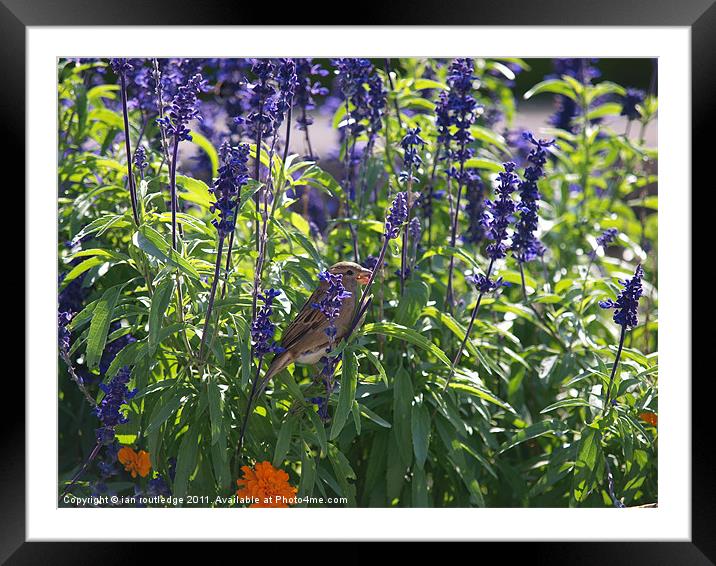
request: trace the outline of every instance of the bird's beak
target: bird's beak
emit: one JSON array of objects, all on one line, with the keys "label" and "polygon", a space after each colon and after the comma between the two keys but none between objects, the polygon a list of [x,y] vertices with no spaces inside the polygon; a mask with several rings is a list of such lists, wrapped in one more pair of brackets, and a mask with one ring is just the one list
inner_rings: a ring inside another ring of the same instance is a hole
[{"label": "bird's beak", "polygon": [[372,274],[372,271],[364,268],[359,273],[356,278],[359,283],[363,284],[367,284]]}]

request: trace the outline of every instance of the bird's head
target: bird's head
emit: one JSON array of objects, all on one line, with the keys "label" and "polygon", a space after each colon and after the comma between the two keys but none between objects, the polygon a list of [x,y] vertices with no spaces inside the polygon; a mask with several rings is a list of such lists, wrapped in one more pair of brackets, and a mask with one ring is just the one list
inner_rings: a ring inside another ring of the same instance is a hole
[{"label": "bird's head", "polygon": [[367,283],[372,275],[372,271],[363,267],[356,263],[347,261],[343,261],[335,264],[328,269],[329,273],[336,275],[342,275],[342,280],[345,285],[353,281],[363,284]]}]

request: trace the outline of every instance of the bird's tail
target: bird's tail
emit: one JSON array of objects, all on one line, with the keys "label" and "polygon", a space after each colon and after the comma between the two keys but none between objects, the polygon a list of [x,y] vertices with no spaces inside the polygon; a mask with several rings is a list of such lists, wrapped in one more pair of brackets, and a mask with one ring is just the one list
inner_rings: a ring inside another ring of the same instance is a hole
[{"label": "bird's tail", "polygon": [[266,383],[277,374],[289,365],[293,361],[293,357],[287,350],[276,356],[274,358],[265,375],[264,374],[263,382]]}]

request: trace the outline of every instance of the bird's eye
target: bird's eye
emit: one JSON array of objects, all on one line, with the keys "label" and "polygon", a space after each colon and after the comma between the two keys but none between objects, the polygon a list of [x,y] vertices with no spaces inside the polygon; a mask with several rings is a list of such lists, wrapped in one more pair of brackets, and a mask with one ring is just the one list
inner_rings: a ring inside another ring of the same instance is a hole
[{"label": "bird's eye", "polygon": [[350,277],[351,276],[354,274],[353,270],[348,270],[347,273]]}]

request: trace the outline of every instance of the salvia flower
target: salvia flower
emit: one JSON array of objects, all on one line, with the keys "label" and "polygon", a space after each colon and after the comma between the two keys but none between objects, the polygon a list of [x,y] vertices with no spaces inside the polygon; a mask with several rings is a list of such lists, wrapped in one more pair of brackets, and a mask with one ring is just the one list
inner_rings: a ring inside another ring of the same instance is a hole
[{"label": "salvia flower", "polygon": [[71,340],[71,333],[67,327],[72,318],[72,313],[60,311],[58,314],[58,339],[60,350],[65,356],[69,351]]},{"label": "salvia flower", "polygon": [[437,139],[438,143],[449,143],[450,139],[450,128],[451,122],[449,100],[449,96],[448,91],[441,91],[436,102],[436,106],[435,113],[436,117]]},{"label": "salvia flower", "polygon": [[184,141],[189,141],[192,139],[188,125],[191,120],[199,117],[199,111],[198,107],[199,101],[197,95],[204,90],[206,83],[201,74],[197,73],[183,85],[179,88],[171,103],[167,106],[165,117],[157,119],[157,121],[167,134],[174,136],[175,140]]},{"label": "salvia flower", "polygon": [[251,86],[251,95],[249,99],[249,103],[253,111],[247,116],[246,121],[249,135],[253,138],[263,137],[272,134],[276,116],[274,95],[276,94],[276,90],[272,83],[275,73],[275,66],[269,59],[257,59],[253,66],[252,70],[259,80]]},{"label": "salvia flower", "polygon": [[100,421],[101,427],[96,430],[96,435],[98,443],[103,444],[109,444],[113,442],[115,438],[115,434],[114,430],[117,425],[126,423],[128,419],[121,410],[122,405],[126,404],[136,393],[136,389],[129,391],[127,387],[130,377],[130,373],[129,368],[123,366],[108,384],[101,383],[99,387],[105,394],[95,409],[95,413]]},{"label": "salvia flower", "polygon": [[[544,79],[558,78],[567,75],[585,84],[589,84],[602,74],[595,65],[599,59],[581,58],[558,58],[553,60],[554,73],[546,75]],[[555,113],[548,119],[549,124],[557,128],[573,133],[578,131],[574,119],[581,115],[581,110],[574,100],[564,95],[556,95],[554,99],[555,103]]]},{"label": "salvia flower", "polygon": [[408,212],[407,205],[407,197],[405,192],[397,192],[385,221],[385,236],[389,239],[394,239],[398,237],[402,225],[407,219]]},{"label": "salvia flower", "polygon": [[296,120],[298,128],[305,131],[308,126],[314,122],[307,113],[315,108],[315,96],[324,96],[328,94],[329,90],[313,78],[327,76],[328,71],[319,64],[314,64],[312,58],[299,58],[294,61],[296,61],[296,66],[297,84],[295,92],[295,102],[303,111],[301,116]]},{"label": "salvia flower", "polygon": [[132,66],[127,58],[111,58],[110,61],[110,65],[114,73],[118,76],[125,75],[133,70],[133,66]]},{"label": "salvia flower", "polygon": [[418,151],[427,143],[419,136],[421,129],[418,127],[408,130],[407,134],[401,139],[401,146],[404,151],[404,163],[403,170],[400,175],[401,181],[405,182],[415,180],[413,172],[423,163]]},{"label": "salvia flower", "polygon": [[171,491],[168,486],[165,480],[160,475],[148,481],[146,493],[148,497],[155,497],[159,496],[164,497],[171,497]]},{"label": "salvia flower", "polygon": [[478,291],[482,294],[486,294],[494,291],[503,285],[503,280],[501,276],[496,280],[491,279],[485,275],[481,274],[466,275],[466,280],[475,286]]},{"label": "salvia flower", "polygon": [[639,119],[641,115],[637,107],[637,105],[643,104],[645,97],[645,92],[639,89],[629,88],[621,98],[622,108],[620,114],[622,116],[626,116],[628,120],[632,120]]},{"label": "salvia flower", "polygon": [[457,147],[450,149],[450,156],[453,162],[463,165],[474,154],[474,150],[469,146],[474,139],[471,133],[470,129],[479,114],[480,108],[472,94],[475,81],[473,61],[467,57],[453,60],[448,72],[447,81],[450,88],[446,101],[449,123],[456,129],[450,134],[450,138]]},{"label": "salvia flower", "polygon": [[146,153],[144,147],[140,145],[137,148],[134,155],[134,164],[137,169],[140,173],[140,176],[143,180],[144,172],[148,166],[148,163],[146,157]]},{"label": "salvia flower", "polygon": [[635,327],[638,323],[638,316],[637,318],[639,300],[643,292],[642,285],[642,281],[644,273],[640,264],[636,268],[634,276],[627,281],[619,280],[620,284],[624,287],[618,296],[616,302],[610,299],[599,302],[599,306],[604,309],[616,309],[613,318],[614,322],[626,328]]},{"label": "salvia flower", "polygon": [[485,210],[485,202],[484,185],[479,175],[473,171],[468,171],[464,177],[466,190],[466,204],[465,211],[469,223],[466,231],[463,235],[463,241],[473,244],[479,244],[484,238],[485,229],[482,223]]},{"label": "salvia flower", "polygon": [[544,254],[544,247],[535,234],[538,227],[538,212],[540,195],[537,184],[538,180],[544,175],[544,166],[547,160],[547,148],[554,144],[555,140],[536,140],[530,132],[524,132],[522,136],[534,146],[527,159],[531,163],[525,170],[523,179],[519,184],[518,189],[520,196],[520,202],[517,208],[519,215],[512,241],[511,249],[514,256],[521,262],[528,262]]},{"label": "salvia flower", "polygon": [[328,327],[325,332],[332,342],[335,338],[337,330],[335,325],[335,321],[339,315],[344,300],[352,295],[346,290],[342,282],[342,274],[333,274],[324,270],[317,275],[321,281],[328,283],[328,285],[325,293],[320,301],[311,305],[315,309],[319,310],[328,319],[329,323]]},{"label": "salvia flower", "polygon": [[344,96],[348,98],[353,96],[363,89],[363,85],[367,80],[373,68],[369,60],[360,58],[338,58],[331,61],[337,75],[338,85]]},{"label": "salvia flower", "polygon": [[[98,367],[101,375],[104,375],[113,361],[121,350],[125,348],[128,344],[136,342],[136,338],[129,333],[126,333],[106,345],[101,357]],[[113,322],[110,327],[111,331],[119,330],[120,326],[119,322]]]},{"label": "salvia flower", "polygon": [[235,227],[235,214],[241,188],[248,182],[249,178],[247,162],[249,157],[249,145],[245,143],[233,148],[226,140],[220,148],[219,152],[222,160],[222,165],[218,171],[218,176],[209,190],[214,196],[216,200],[211,203],[210,212],[219,211],[219,220],[212,221],[221,238],[233,232]]},{"label": "salvia flower", "polygon": [[280,59],[276,76],[276,80],[278,85],[278,91],[276,95],[275,114],[275,123],[274,127],[277,129],[283,121],[286,114],[292,106],[298,82],[296,71],[296,64],[294,60],[289,58]]},{"label": "salvia flower", "polygon": [[376,72],[368,78],[368,93],[367,98],[369,129],[369,136],[372,140],[382,128],[382,120],[387,98],[387,92],[384,87],[381,77]]},{"label": "salvia flower", "polygon": [[605,248],[613,242],[616,238],[618,234],[618,230],[615,228],[609,228],[604,231],[601,235],[596,238],[597,246]]},{"label": "salvia flower", "polygon": [[507,249],[506,240],[508,235],[507,231],[515,210],[515,204],[512,198],[512,194],[516,189],[520,179],[515,172],[516,166],[514,162],[503,163],[504,171],[498,174],[498,186],[495,191],[497,196],[495,200],[486,200],[485,204],[486,210],[483,216],[483,225],[486,235],[492,242],[487,246],[486,253],[493,260],[505,258]]},{"label": "salvia flower", "polygon": [[409,231],[411,240],[415,242],[419,242],[422,231],[422,227],[420,219],[417,217],[413,217],[410,221],[408,227]]},{"label": "salvia flower", "polygon": [[258,357],[261,357],[269,353],[279,353],[284,350],[274,341],[275,329],[275,325],[271,320],[273,309],[272,303],[275,298],[280,295],[280,291],[272,289],[268,289],[265,293],[258,295],[258,299],[263,303],[258,310],[256,317],[252,324],[251,333],[254,355]]}]

